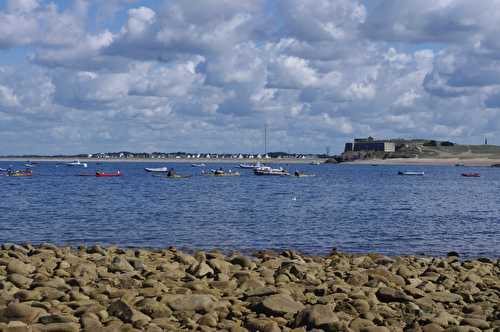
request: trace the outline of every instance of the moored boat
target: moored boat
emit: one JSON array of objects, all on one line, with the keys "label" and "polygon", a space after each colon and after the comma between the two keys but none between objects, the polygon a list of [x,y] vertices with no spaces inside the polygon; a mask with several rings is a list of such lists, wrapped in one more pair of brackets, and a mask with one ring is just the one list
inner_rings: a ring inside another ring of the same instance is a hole
[{"label": "moored boat", "polygon": [[261,175],[280,176],[289,176],[290,174],[288,171],[280,167],[281,168],[272,168],[268,166],[264,166],[264,167],[255,168],[254,170],[254,174],[257,175]]},{"label": "moored boat", "polygon": [[480,173],[472,172],[474,173],[462,173],[461,175],[464,177],[480,177]]},{"label": "moored boat", "polygon": [[310,162],[310,165],[318,165],[322,164],[318,161],[314,161]]},{"label": "moored boat", "polygon": [[82,167],[86,168],[88,166],[87,163],[81,163],[80,160],[76,160],[72,162],[65,163],[66,166]]},{"label": "moored boat", "polygon": [[147,172],[156,173],[166,173],[168,172],[168,168],[166,167],[161,167],[159,168],[147,168],[143,169]]},{"label": "moored boat", "polygon": [[422,171],[400,171],[399,170],[398,175],[418,176],[423,176],[425,173]]},{"label": "moored boat", "polygon": [[122,176],[122,174],[119,170],[117,171],[112,173],[108,173],[99,171],[96,172],[95,176],[98,177],[115,177]]},{"label": "moored boat", "polygon": [[240,176],[240,173],[238,172],[234,172],[231,170],[226,171],[221,169],[217,169],[219,170],[211,170],[208,172],[202,172],[202,175],[209,176],[225,177],[236,176]]},{"label": "moored boat", "polygon": [[264,167],[264,165],[259,162],[258,162],[254,164],[243,163],[238,165],[240,168],[247,169],[254,169],[262,167]]},{"label": "moored boat", "polygon": [[33,175],[32,171],[29,169],[25,169],[27,170],[8,170],[6,176],[14,177],[31,176]]},{"label": "moored boat", "polygon": [[197,163],[199,164],[194,163],[190,165],[193,167],[206,167],[206,164],[204,163]]}]

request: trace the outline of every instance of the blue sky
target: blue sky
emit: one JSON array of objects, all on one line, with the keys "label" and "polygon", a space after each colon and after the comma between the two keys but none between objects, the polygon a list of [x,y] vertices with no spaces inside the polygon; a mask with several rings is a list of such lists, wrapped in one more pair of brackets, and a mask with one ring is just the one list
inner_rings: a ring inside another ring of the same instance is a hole
[{"label": "blue sky", "polygon": [[121,150],[144,151],[167,151],[260,152],[263,148],[263,127],[270,127],[270,150],[322,153],[327,145],[335,152],[341,151],[344,142],[358,136],[423,138],[445,139],[463,143],[480,144],[487,136],[490,143],[498,143],[500,97],[497,29],[499,0],[470,1],[464,0],[378,1],[356,0],[200,0],[195,3],[179,0],[158,1],[111,0],[107,1],[87,0],[53,1],[31,0],[9,0],[0,2],[0,154],[24,154],[89,153]]}]

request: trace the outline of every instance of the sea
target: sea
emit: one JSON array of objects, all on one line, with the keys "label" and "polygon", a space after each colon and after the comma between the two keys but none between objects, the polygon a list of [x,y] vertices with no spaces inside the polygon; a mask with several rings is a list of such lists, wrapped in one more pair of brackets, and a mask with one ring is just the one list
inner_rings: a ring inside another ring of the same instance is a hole
[{"label": "sea", "polygon": [[[33,177],[0,177],[0,243],[52,243],[71,246],[100,244],[107,246],[161,248],[172,246],[185,250],[206,250],[217,249],[227,252],[251,253],[260,250],[294,250],[308,254],[323,255],[335,250],[351,253],[380,253],[388,255],[421,255],[444,256],[452,250],[464,257],[500,257],[500,168],[481,167],[366,165],[340,164],[336,165],[280,164],[292,172],[299,171],[316,175],[309,177],[279,177],[255,176],[251,170],[239,169],[237,164],[209,164],[203,169],[184,163],[134,163],[130,162],[90,163],[88,168],[70,167],[53,162],[41,162],[33,168]],[[174,167],[177,173],[192,176],[184,179],[167,179],[145,172],[144,167]],[[240,177],[213,177],[201,175],[201,171],[220,168],[241,172]],[[94,174],[96,170],[111,172],[120,170],[124,176],[107,178],[79,175]],[[0,161],[0,168],[24,168],[21,162]],[[425,176],[400,176],[397,171],[424,171]],[[462,172],[480,172],[480,178],[461,177]]]}]

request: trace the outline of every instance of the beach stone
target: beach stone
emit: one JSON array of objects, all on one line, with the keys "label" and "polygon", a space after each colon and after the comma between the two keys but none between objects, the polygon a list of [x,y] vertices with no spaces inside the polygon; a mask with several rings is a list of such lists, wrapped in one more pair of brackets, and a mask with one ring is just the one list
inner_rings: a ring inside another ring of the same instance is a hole
[{"label": "beach stone", "polygon": [[153,299],[149,298],[141,301],[136,304],[137,308],[142,312],[147,315],[153,318],[155,318],[166,317],[171,316],[172,312],[166,305]]},{"label": "beach stone", "polygon": [[378,299],[382,302],[409,302],[412,298],[407,295],[402,291],[397,289],[386,287],[382,287],[377,291],[376,295]]},{"label": "beach stone", "polygon": [[134,267],[125,259],[122,257],[116,256],[112,261],[111,265],[109,267],[109,271],[112,272],[130,272],[135,271]]},{"label": "beach stone", "polygon": [[44,332],[79,332],[80,330],[80,325],[76,323],[51,323],[53,324],[48,324],[41,327],[41,331]]},{"label": "beach stone", "polygon": [[251,332],[281,332],[281,330],[276,322],[272,320],[264,318],[258,318],[260,319],[253,318],[255,319],[249,319],[245,325],[246,328]]},{"label": "beach stone", "polygon": [[453,303],[458,302],[463,300],[463,299],[460,295],[448,292],[432,292],[430,295],[432,299],[433,300],[437,302],[448,303]]},{"label": "beach stone", "polygon": [[108,309],[108,313],[112,316],[114,316],[126,323],[135,323],[139,321],[150,321],[151,318],[136,310],[131,306],[127,303],[121,300],[113,302],[109,305]]},{"label": "beach stone", "polygon": [[272,295],[264,299],[261,304],[264,310],[270,314],[277,315],[294,314],[299,311],[304,309],[304,305],[301,303],[296,301],[288,295],[284,294],[275,294],[277,295]]},{"label": "beach stone", "polygon": [[245,256],[238,255],[233,257],[232,257],[230,261],[232,265],[238,265],[244,268],[249,268],[252,266],[252,262],[250,258]]},{"label": "beach stone", "polygon": [[423,326],[422,327],[422,331],[425,332],[439,332],[444,331],[444,328],[441,326],[435,323],[430,323]]},{"label": "beach stone", "polygon": [[103,327],[101,321],[100,323],[99,317],[95,314],[91,313],[87,313],[87,314],[82,315],[80,321],[83,331],[87,332],[98,331]]},{"label": "beach stone", "polygon": [[338,317],[334,312],[331,306],[325,305],[317,304],[303,310],[298,313],[295,319],[295,326],[299,327],[301,326],[305,326],[310,329],[313,328],[320,328],[325,325],[340,321]]},{"label": "beach stone", "polygon": [[24,289],[28,289],[34,280],[21,274],[16,273],[12,273],[8,275],[8,280],[14,284],[17,287]]},{"label": "beach stone", "polygon": [[15,259],[11,259],[7,267],[7,272],[10,274],[14,273],[22,275],[28,275],[34,272],[35,271],[35,267],[29,264],[23,263],[22,261]]},{"label": "beach stone", "polygon": [[187,295],[173,297],[167,302],[170,307],[175,311],[194,311],[204,313],[211,311],[214,306],[215,306],[216,302],[212,296],[203,294],[189,294]]},{"label": "beach stone", "polygon": [[475,327],[480,329],[483,330],[490,328],[490,324],[486,321],[481,319],[468,318],[464,318],[460,323],[460,325],[466,325]]},{"label": "beach stone", "polygon": [[39,308],[35,308],[29,305],[22,303],[17,303],[13,302],[8,305],[4,312],[5,317],[7,321],[13,320],[20,321],[28,324],[35,321],[40,315],[44,313],[44,310]]},{"label": "beach stone", "polygon": [[10,321],[5,328],[0,327],[0,331],[9,332],[31,332],[32,330],[28,325],[23,322],[19,321]]},{"label": "beach stone", "polygon": [[391,330],[386,327],[382,326],[365,326],[360,329],[360,332],[391,332]]}]

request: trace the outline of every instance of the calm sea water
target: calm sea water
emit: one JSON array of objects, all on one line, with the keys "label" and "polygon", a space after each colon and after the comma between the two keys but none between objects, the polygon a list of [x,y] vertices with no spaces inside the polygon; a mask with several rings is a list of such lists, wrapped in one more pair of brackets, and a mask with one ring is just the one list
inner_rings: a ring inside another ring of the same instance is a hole
[{"label": "calm sea water", "polygon": [[[166,180],[144,172],[143,167],[159,167],[165,164],[123,163],[90,164],[87,169],[58,166],[54,163],[42,163],[36,167],[32,178],[0,177],[0,242],[32,243],[49,242],[74,245],[85,244],[156,247],[175,246],[186,249],[212,249],[251,251],[262,249],[293,249],[312,254],[326,254],[333,248],[348,252],[378,252],[392,255],[419,254],[443,255],[453,250],[467,257],[489,256],[498,257],[500,253],[500,169],[436,166],[287,165],[289,171],[300,170],[317,175],[306,178],[257,177],[248,170],[240,170],[242,177],[199,177],[201,169],[185,164],[172,164],[180,174],[194,174],[190,179]],[[125,176],[118,178],[76,177],[81,172],[93,173],[97,169],[109,171],[121,170]],[[426,171],[423,177],[397,176],[399,170]],[[459,175],[464,172],[481,172],[481,178],[464,178]],[[208,164],[209,168],[223,167],[236,169],[236,165]],[[12,165],[21,167],[22,163],[0,162],[0,169]]]}]

